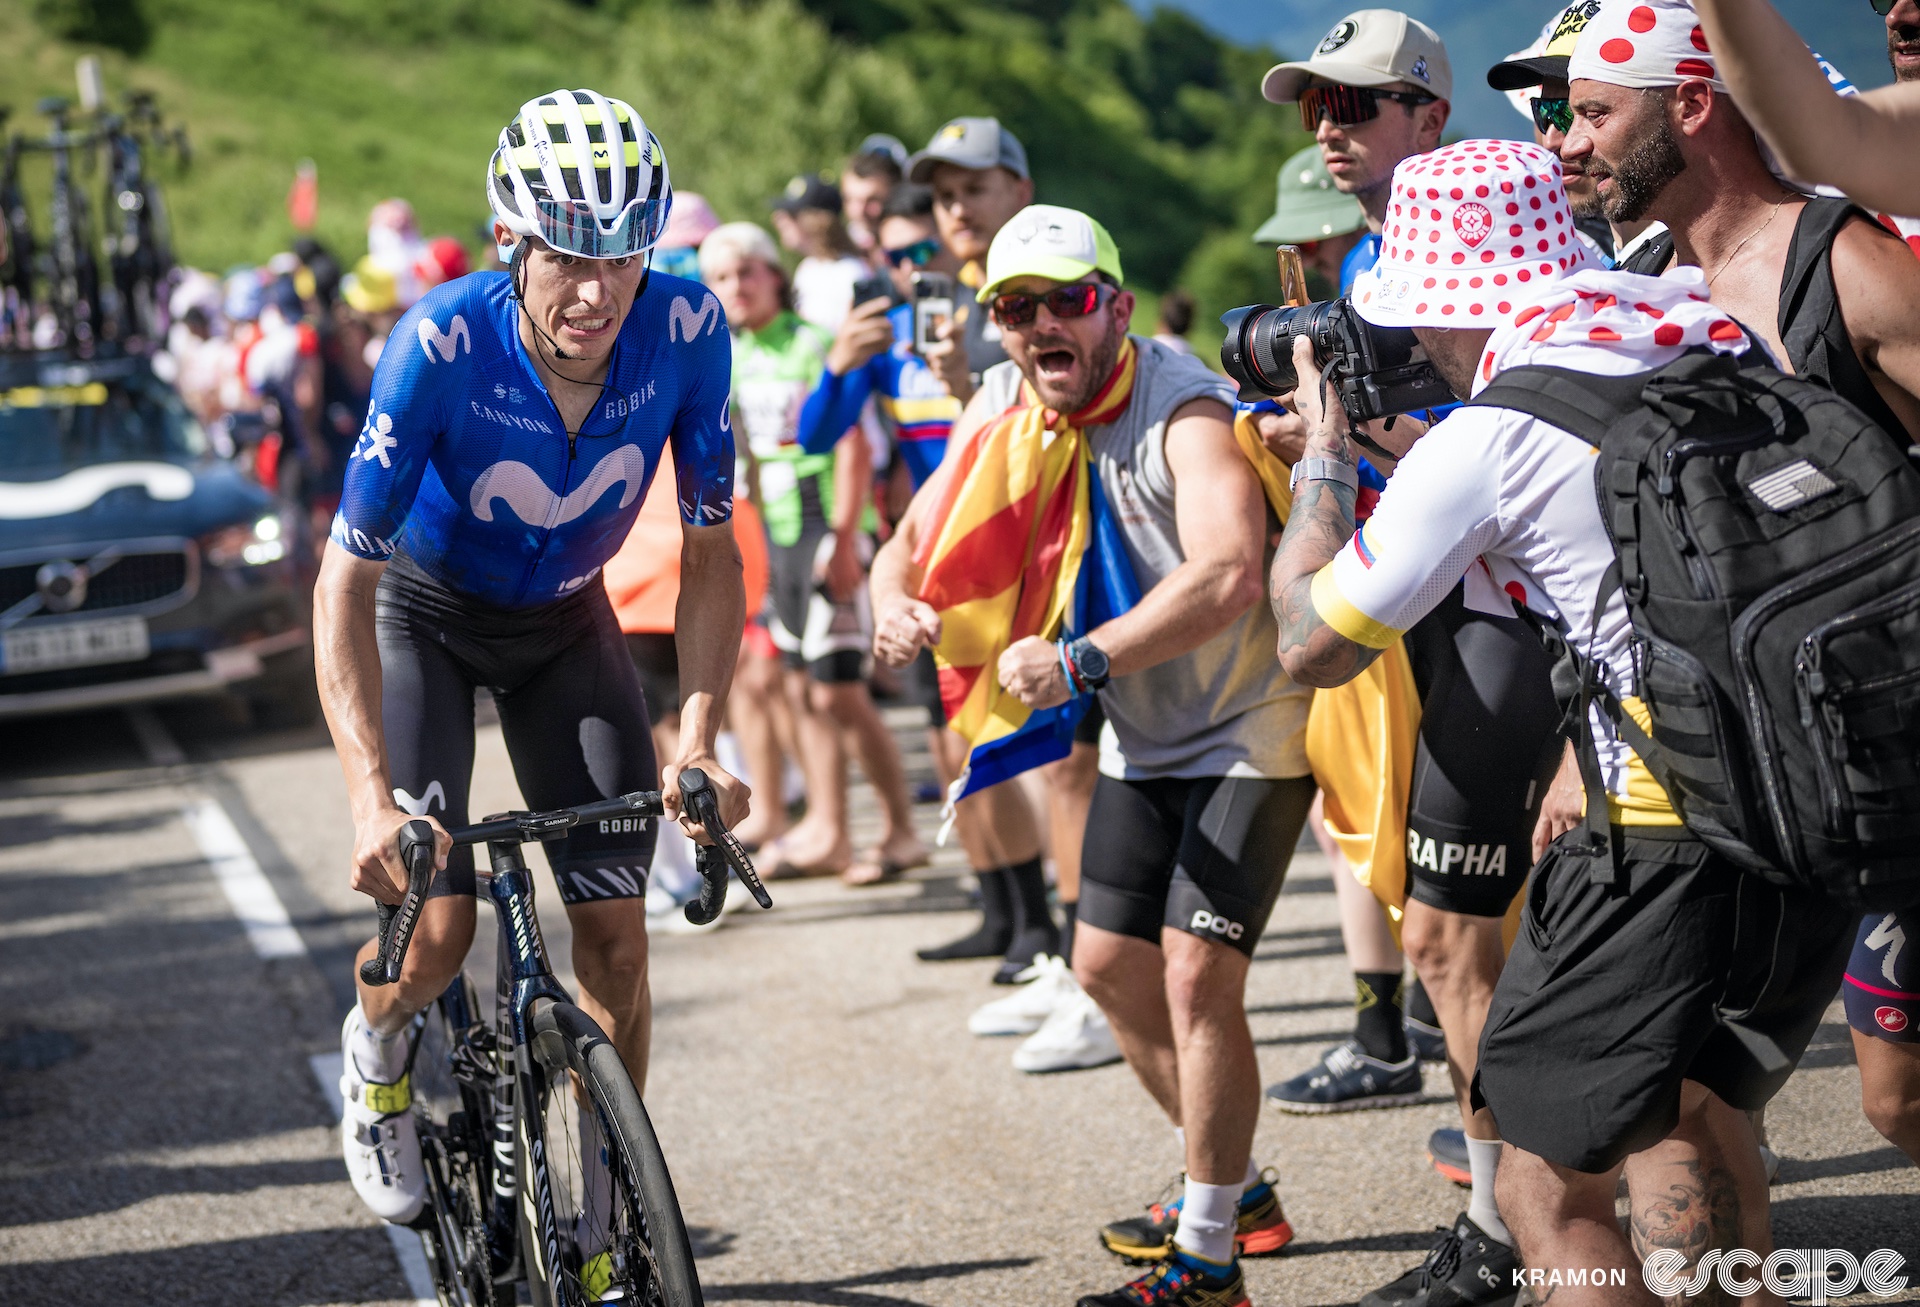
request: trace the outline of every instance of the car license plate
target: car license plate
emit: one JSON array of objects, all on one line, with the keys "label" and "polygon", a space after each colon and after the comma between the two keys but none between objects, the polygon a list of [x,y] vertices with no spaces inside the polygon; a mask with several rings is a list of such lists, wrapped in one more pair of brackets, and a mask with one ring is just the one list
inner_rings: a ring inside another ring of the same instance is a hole
[{"label": "car license plate", "polygon": [[148,627],[144,618],[129,617],[97,621],[65,623],[11,631],[0,637],[0,673],[5,675],[142,660],[149,655]]}]

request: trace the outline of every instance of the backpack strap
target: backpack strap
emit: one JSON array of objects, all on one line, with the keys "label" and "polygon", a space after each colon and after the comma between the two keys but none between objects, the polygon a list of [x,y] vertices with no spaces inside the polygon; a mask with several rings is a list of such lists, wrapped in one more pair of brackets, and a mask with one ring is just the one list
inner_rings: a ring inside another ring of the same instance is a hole
[{"label": "backpack strap", "polygon": [[1662,275],[1673,258],[1675,250],[1675,239],[1671,231],[1663,231],[1637,249],[1623,261],[1617,262],[1614,270],[1656,277]]},{"label": "backpack strap", "polygon": [[1556,367],[1528,365],[1506,371],[1469,401],[1467,405],[1509,409],[1532,416],[1574,434],[1597,448],[1615,423],[1644,405],[1642,396],[1648,373],[1607,377]]},{"label": "backpack strap", "polygon": [[1838,234],[1855,218],[1879,226],[1871,216],[1844,197],[1816,197],[1808,200],[1795,227],[1782,278],[1777,328],[1796,376],[1826,388],[1855,404],[1888,434],[1906,434],[1905,426],[1880,395],[1857,356],[1839,308],[1832,269],[1832,249]]}]

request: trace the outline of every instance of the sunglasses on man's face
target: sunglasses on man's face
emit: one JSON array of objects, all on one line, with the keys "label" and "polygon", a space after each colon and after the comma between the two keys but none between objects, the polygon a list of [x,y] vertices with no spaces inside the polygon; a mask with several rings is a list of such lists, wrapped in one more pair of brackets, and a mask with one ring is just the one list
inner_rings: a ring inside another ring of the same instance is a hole
[{"label": "sunglasses on man's face", "polygon": [[1570,132],[1574,117],[1569,97],[1535,97],[1530,102],[1531,113],[1536,128],[1543,134],[1556,130],[1564,136]]},{"label": "sunglasses on man's face", "polygon": [[1311,87],[1300,96],[1299,106],[1304,127],[1309,133],[1316,132],[1323,118],[1337,127],[1355,126],[1373,120],[1380,115],[1379,102],[1383,99],[1411,106],[1434,102],[1437,97],[1426,93],[1392,91],[1335,84]]},{"label": "sunglasses on man's face", "polygon": [[1888,16],[1900,0],[1868,0],[1875,13],[1883,17]]},{"label": "sunglasses on man's face", "polygon": [[924,239],[903,247],[886,249],[885,254],[890,264],[897,267],[910,262],[916,267],[923,267],[938,254],[940,248],[939,241],[932,239]]},{"label": "sunglasses on man's face", "polygon": [[1036,319],[1039,307],[1043,304],[1056,319],[1080,318],[1092,314],[1107,298],[1112,288],[1097,282],[1080,282],[1058,287],[1044,294],[1010,293],[997,295],[992,298],[991,305],[995,319],[1002,327],[1016,327],[1030,324]]}]

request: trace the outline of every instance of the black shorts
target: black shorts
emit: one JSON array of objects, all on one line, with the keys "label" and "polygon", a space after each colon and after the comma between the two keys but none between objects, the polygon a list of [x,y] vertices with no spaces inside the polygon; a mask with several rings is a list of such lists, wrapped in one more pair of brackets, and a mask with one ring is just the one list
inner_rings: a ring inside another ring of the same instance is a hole
[{"label": "black shorts", "polygon": [[923,648],[905,670],[902,678],[908,702],[926,709],[929,719],[929,726],[936,729],[945,727],[947,720],[939,688],[938,670],[931,650]]},{"label": "black shorts", "polygon": [[805,529],[796,544],[769,546],[768,629],[786,667],[803,671],[823,684],[842,684],[865,680],[869,673],[873,633],[870,604],[864,581],[846,603],[832,602],[818,577],[831,547],[831,531],[818,527]]},{"label": "black shorts", "polygon": [[1106,720],[1104,710],[1096,696],[1080,720],[1076,725],[1073,738],[1076,745],[1084,744],[1097,746]]},{"label": "black shorts", "polygon": [[1737,1109],[1758,1110],[1786,1083],[1838,987],[1858,917],[1818,894],[1774,887],[1738,869],[1680,828],[1639,828],[1627,835],[1616,885],[1595,884],[1581,830],[1556,840],[1534,872],[1520,933],[1499,980],[1485,1026],[1475,1084],[1508,1143],[1560,1165],[1599,1174],[1664,1138],[1678,1122],[1682,1080],[1698,1081]]},{"label": "black shorts", "polygon": [[1458,586],[1406,636],[1423,707],[1406,820],[1408,896],[1433,908],[1476,916],[1502,918],[1525,882],[1531,865],[1531,837],[1541,800],[1559,764],[1563,746],[1558,730],[1562,715],[1550,682],[1552,663],[1532,629],[1516,618],[1494,616],[1467,609]]},{"label": "black shorts", "polygon": [[1273,908],[1316,791],[1313,779],[1179,778],[1124,781],[1101,774],[1094,789],[1083,850],[1078,922],[1159,944],[1163,926],[1221,942],[1251,956]]},{"label": "black shorts", "polygon": [[680,710],[679,667],[676,638],[672,632],[629,633],[625,635],[626,646],[642,685],[650,720],[657,721]]},{"label": "black shorts", "polygon": [[1844,1003],[1851,1029],[1890,1043],[1920,1043],[1920,908],[1893,913],[1870,913],[1860,922],[1843,983]]},{"label": "black shorts", "polygon": [[[642,688],[602,584],[597,580],[564,598],[530,610],[505,610],[473,602],[427,577],[400,556],[388,568],[377,591],[376,628],[383,680],[383,725],[396,802],[410,812],[433,815],[449,828],[469,824],[469,790],[475,751],[473,706],[476,688],[487,688],[494,697],[518,785],[527,804],[535,810],[570,806],[658,786],[658,772]],[[562,898],[568,904],[643,896],[657,834],[654,821],[626,820],[576,828],[567,838],[544,845]],[[430,890],[433,896],[476,892],[472,849],[458,846]]]}]

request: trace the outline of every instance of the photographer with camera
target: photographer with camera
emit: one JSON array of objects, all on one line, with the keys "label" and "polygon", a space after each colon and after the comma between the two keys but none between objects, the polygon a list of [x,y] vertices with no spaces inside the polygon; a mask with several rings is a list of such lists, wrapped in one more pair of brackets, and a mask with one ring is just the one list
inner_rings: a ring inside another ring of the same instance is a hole
[{"label": "photographer with camera", "polygon": [[[1460,408],[1416,442],[1364,528],[1355,531],[1351,403],[1323,403],[1323,395],[1365,396],[1351,342],[1369,340],[1376,355],[1410,334],[1456,394],[1471,395],[1532,364],[1597,379],[1637,376],[1685,361],[1701,374],[1744,376],[1713,358],[1749,352],[1749,335],[1706,299],[1705,277],[1689,268],[1659,279],[1597,270],[1575,233],[1558,160],[1532,144],[1470,140],[1401,166],[1382,261],[1355,285],[1350,336],[1269,329],[1254,361],[1272,373],[1289,349],[1310,434],[1291,516],[1269,579],[1282,663],[1297,680],[1329,687],[1353,678],[1465,577],[1473,603],[1493,610],[1513,600],[1576,651],[1584,687],[1572,726],[1608,812],[1554,842],[1538,866],[1523,925],[1486,1016],[1475,1083],[1508,1145],[1499,1174],[1500,1202],[1528,1268],[1547,1273],[1618,1267],[1628,1288],[1569,1285],[1568,1303],[1645,1302],[1638,1256],[1614,1218],[1615,1187],[1624,1167],[1634,1231],[1669,1227],[1683,1212],[1764,1256],[1770,1248],[1764,1170],[1745,1110],[1760,1106],[1790,1074],[1838,983],[1855,919],[1836,900],[1750,873],[1693,834],[1624,732],[1644,730],[1626,597],[1647,575],[1618,557],[1596,494],[1595,445],[1567,428],[1521,411],[1512,379],[1498,396]],[[1557,410],[1575,427],[1590,421],[1577,400]]]}]

